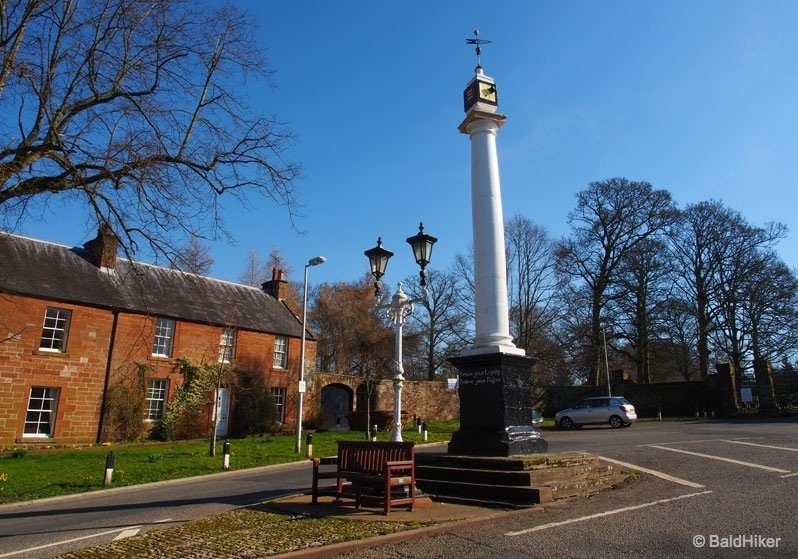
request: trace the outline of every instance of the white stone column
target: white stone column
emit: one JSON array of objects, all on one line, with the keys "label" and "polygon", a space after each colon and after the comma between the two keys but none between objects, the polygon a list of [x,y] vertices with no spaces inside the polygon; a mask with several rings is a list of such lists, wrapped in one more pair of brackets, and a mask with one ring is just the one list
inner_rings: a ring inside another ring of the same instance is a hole
[{"label": "white stone column", "polygon": [[472,110],[460,127],[461,132],[469,134],[471,142],[471,171],[473,238],[475,281],[475,332],[474,347],[465,351],[465,355],[497,352],[523,355],[525,351],[514,346],[509,330],[509,315],[503,216],[496,139],[497,131],[507,117],[502,115]]}]

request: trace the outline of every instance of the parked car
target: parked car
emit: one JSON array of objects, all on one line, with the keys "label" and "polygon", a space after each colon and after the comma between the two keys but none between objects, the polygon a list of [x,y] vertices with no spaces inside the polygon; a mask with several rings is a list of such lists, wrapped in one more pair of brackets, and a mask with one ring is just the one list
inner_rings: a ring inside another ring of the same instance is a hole
[{"label": "parked car", "polygon": [[611,397],[593,397],[582,400],[577,406],[559,411],[555,415],[555,423],[562,428],[569,429],[589,424],[602,424],[607,423],[613,428],[617,428],[629,426],[638,418],[634,406],[621,396],[613,396]]},{"label": "parked car", "polygon": [[532,425],[536,427],[537,427],[543,423],[544,419],[542,415],[537,411],[533,410],[532,413]]}]

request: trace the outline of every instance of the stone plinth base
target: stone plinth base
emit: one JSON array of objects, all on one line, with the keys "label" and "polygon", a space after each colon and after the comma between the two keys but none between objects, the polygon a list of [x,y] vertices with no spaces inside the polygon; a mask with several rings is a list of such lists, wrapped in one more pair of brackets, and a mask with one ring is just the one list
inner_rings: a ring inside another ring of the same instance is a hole
[{"label": "stone plinth base", "polygon": [[452,437],[448,450],[449,454],[485,456],[506,456],[532,454],[546,452],[549,447],[540,432],[531,425],[532,413],[531,368],[535,360],[522,355],[503,353],[458,356],[449,361],[459,370],[460,428]]}]

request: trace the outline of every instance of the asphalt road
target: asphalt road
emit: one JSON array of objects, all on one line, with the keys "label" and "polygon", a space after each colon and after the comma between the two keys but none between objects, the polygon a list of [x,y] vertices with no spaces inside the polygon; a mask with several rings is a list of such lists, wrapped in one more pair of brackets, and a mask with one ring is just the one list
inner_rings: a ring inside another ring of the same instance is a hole
[{"label": "asphalt road", "polygon": [[[710,422],[639,423],[627,429],[588,427],[574,431],[545,431],[551,452],[586,451],[652,471],[617,490],[605,492],[588,499],[546,506],[544,513],[510,517],[461,530],[455,527],[443,534],[345,554],[345,558],[436,558],[610,557],[798,557],[798,421]],[[305,463],[208,476],[0,507],[0,557],[42,558],[183,522],[307,489],[310,482],[310,465]]]},{"label": "asphalt road", "polygon": [[561,558],[628,558],[798,557],[798,422],[747,422],[675,423],[640,423],[628,429],[586,428],[576,431],[546,433],[552,451],[584,450],[653,471],[616,490],[603,492],[591,498],[545,506],[545,513],[510,517],[465,528],[454,527],[446,533],[339,555],[339,559],[434,558],[480,559]]}]

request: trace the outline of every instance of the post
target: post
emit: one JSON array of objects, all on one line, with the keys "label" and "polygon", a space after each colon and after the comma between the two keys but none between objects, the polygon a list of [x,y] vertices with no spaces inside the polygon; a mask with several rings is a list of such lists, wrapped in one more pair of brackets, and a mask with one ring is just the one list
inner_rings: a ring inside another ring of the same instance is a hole
[{"label": "post", "polygon": [[612,397],[611,390],[610,375],[609,371],[608,360],[607,346],[606,339],[606,331],[602,330],[603,337],[604,343],[605,363],[606,375],[607,379],[608,397]]},{"label": "post", "polygon": [[428,430],[427,423],[423,422],[421,428],[423,432],[423,441],[427,443],[428,437]]},{"label": "post", "polygon": [[313,433],[307,433],[306,438],[307,457],[312,459],[313,455]]},{"label": "post", "polygon": [[229,439],[224,441],[223,448],[223,470],[229,470],[230,462],[230,444]]},{"label": "post", "polygon": [[377,440],[378,426],[379,425],[375,424],[372,427],[372,435],[371,440],[374,442],[378,441]]},{"label": "post", "polygon": [[319,265],[325,263],[326,259],[322,256],[318,256],[309,260],[304,269],[302,326],[300,360],[300,377],[298,387],[298,400],[296,424],[296,453],[301,453],[301,442],[303,411],[303,399],[306,388],[306,384],[304,379],[305,365],[305,357],[307,313],[308,272],[309,267]]},{"label": "post", "polygon": [[303,304],[302,325],[300,360],[300,376],[298,390],[298,401],[296,425],[296,452],[301,453],[301,444],[303,409],[303,398],[305,390],[304,372],[305,362],[306,317],[307,313],[307,295],[308,269],[311,264],[306,264],[304,270]]},{"label": "post", "polygon": [[115,457],[113,451],[108,453],[106,459],[104,481],[103,486],[108,487],[112,482],[113,473],[114,469]]}]

